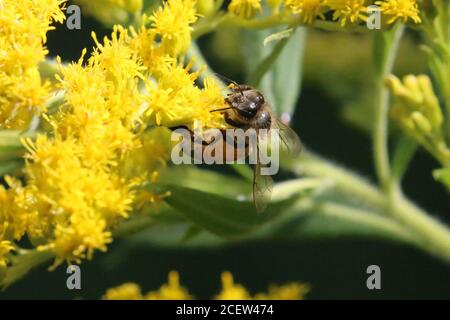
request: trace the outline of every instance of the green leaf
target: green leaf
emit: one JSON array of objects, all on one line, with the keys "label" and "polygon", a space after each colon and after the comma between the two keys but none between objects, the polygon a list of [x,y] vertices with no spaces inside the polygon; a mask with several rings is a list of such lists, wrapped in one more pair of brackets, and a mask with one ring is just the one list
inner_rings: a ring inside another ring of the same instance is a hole
[{"label": "green leaf", "polygon": [[218,195],[177,185],[171,185],[169,188],[171,192],[171,196],[166,199],[166,202],[184,215],[191,221],[203,228],[215,234],[225,237],[232,237],[247,234],[253,231],[258,227],[272,220],[284,212],[293,205],[298,197],[293,197],[270,203],[266,210],[262,213],[257,213],[253,203],[248,201],[244,202]]},{"label": "green leaf", "polygon": [[373,61],[375,71],[378,76],[383,76],[386,74],[386,70],[391,70],[394,62],[393,60],[394,56],[389,53],[397,51],[392,49],[392,45],[397,38],[401,36],[404,28],[402,23],[396,23],[391,29],[383,32],[379,31],[374,32]]},{"label": "green leaf", "polygon": [[221,195],[226,195],[234,198],[243,195],[251,194],[251,184],[244,180],[237,177],[221,174],[211,170],[205,169],[201,169],[193,165],[191,166],[183,165],[185,166],[174,166],[163,172],[160,178],[160,184],[181,186]]},{"label": "green leaf", "polygon": [[0,177],[15,171],[20,168],[23,164],[21,162],[17,161],[9,161],[11,162],[1,163],[0,166]]},{"label": "green leaf", "polygon": [[121,243],[119,251],[110,253],[123,257],[132,248],[146,248],[150,246],[176,248],[183,247],[194,249],[208,248],[234,244],[244,242],[264,242],[276,240],[297,241],[316,239],[324,239],[350,237],[376,238],[407,243],[413,243],[415,237],[399,224],[388,217],[357,207],[350,203],[337,203],[331,190],[316,200],[311,201],[306,197],[304,205],[302,200],[293,207],[286,210],[285,214],[281,214],[268,223],[263,224],[252,233],[244,234],[239,237],[229,238],[220,237],[208,231],[197,229],[188,224],[169,225],[162,228],[155,226],[135,235]]},{"label": "green leaf", "polygon": [[21,158],[24,152],[25,148],[21,142],[21,138],[23,137],[19,131],[7,130],[0,130],[0,161],[2,161]]},{"label": "green leaf", "polygon": [[274,41],[278,41],[290,37],[294,29],[290,28],[279,32],[274,33],[265,38],[263,42],[264,46],[265,46]]},{"label": "green leaf", "polygon": [[11,266],[8,266],[5,273],[3,273],[0,279],[0,288],[5,289],[15,282],[19,280],[26,275],[33,269],[43,264],[49,262],[53,258],[53,254],[48,251],[26,250],[20,250],[18,254],[13,256]]},{"label": "green leaf", "polygon": [[288,38],[284,38],[276,43],[271,53],[262,60],[251,75],[249,79],[249,83],[255,87],[260,87],[262,79],[274,66],[275,62],[278,58],[288,42]]},{"label": "green leaf", "polygon": [[392,163],[392,174],[396,179],[400,179],[404,175],[418,147],[416,142],[410,138],[405,136],[401,136],[396,145],[393,156]]},{"label": "green leaf", "polygon": [[275,43],[270,43],[264,47],[264,40],[272,34],[279,32],[279,29],[263,30],[245,30],[244,37],[243,55],[245,58],[245,64],[248,83],[257,82],[257,88],[261,90],[271,104],[273,109],[278,116],[284,114],[293,115],[300,94],[301,84],[303,55],[306,37],[306,29],[297,27],[289,38],[285,38]]},{"label": "green leaf", "polygon": [[348,237],[361,237],[387,239],[389,240],[407,242],[414,242],[414,236],[405,229],[398,223],[387,217],[349,205],[328,200],[326,196],[321,199],[311,206],[304,209],[300,207],[293,210],[278,221],[267,231],[262,231],[260,236],[265,237],[269,236],[278,239],[292,240],[297,239],[318,239]]}]

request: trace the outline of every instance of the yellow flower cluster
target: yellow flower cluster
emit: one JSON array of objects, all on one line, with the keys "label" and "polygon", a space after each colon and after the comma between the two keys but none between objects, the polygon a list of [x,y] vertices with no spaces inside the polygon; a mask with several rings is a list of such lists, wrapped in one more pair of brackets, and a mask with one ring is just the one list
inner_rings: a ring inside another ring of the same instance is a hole
[{"label": "yellow flower cluster", "polygon": [[[152,76],[154,82],[146,82],[147,97],[145,102],[148,106],[146,114],[150,123],[159,126],[172,127],[183,125],[192,129],[209,127],[214,128],[223,128],[228,127],[220,113],[211,113],[212,110],[226,107],[221,88],[213,78],[206,77],[203,82],[203,88],[199,88],[195,83],[200,75],[201,70],[196,72],[191,72],[192,64],[185,66],[179,62],[177,58],[185,54],[191,44],[191,26],[197,19],[197,14],[195,10],[195,0],[172,0],[167,2],[150,17],[143,17],[143,25],[138,31],[131,27],[130,46],[141,58],[148,74]],[[144,26],[150,22],[150,29]]]},{"label": "yellow flower cluster", "polygon": [[375,4],[379,6],[381,11],[385,16],[390,19],[386,22],[389,24],[393,23],[398,20],[400,20],[405,23],[410,19],[415,23],[420,23],[421,19],[419,13],[418,5],[416,0],[387,0],[383,1],[376,1]]},{"label": "yellow flower cluster", "polygon": [[[241,285],[234,283],[233,276],[229,271],[222,274],[222,289],[220,293],[213,298],[219,300],[296,300],[303,299],[310,289],[309,285],[298,283],[290,283],[285,285],[279,286],[274,285],[270,286],[267,293],[258,293],[253,296]],[[180,286],[178,273],[172,270],[169,274],[168,284],[162,285],[160,289],[156,291],[152,291],[146,294],[142,294],[140,287],[134,283],[127,283],[114,288],[108,289],[103,298],[109,300],[188,300],[194,298],[184,287]]]},{"label": "yellow flower cluster", "polygon": [[143,6],[143,0],[94,0],[96,1],[88,0],[75,0],[74,2],[82,7],[83,14],[92,15],[103,23],[107,25],[112,25],[119,22],[124,23],[128,21],[132,15],[136,14],[140,12]]},{"label": "yellow flower cluster", "polygon": [[[170,137],[167,128],[154,128],[183,125],[193,129],[200,127],[224,127],[225,123],[221,115],[209,111],[225,107],[220,85],[205,77],[203,88],[198,87],[195,82],[202,71],[191,72],[192,65],[184,66],[180,58],[190,46],[191,24],[196,21],[195,2],[191,0],[169,0],[150,17],[143,17],[142,27],[126,29],[116,25],[110,37],[99,41],[94,32],[95,50],[87,60],[85,49],[77,62],[63,66],[60,60],[59,88],[64,94],[64,102],[55,113],[42,115],[49,131],[23,141],[27,151],[24,172],[24,185],[14,178],[6,177],[7,187],[0,186],[0,265],[6,265],[16,242],[26,235],[38,250],[52,252],[56,257],[55,266],[64,261],[80,263],[82,259],[90,259],[96,250],[105,251],[112,240],[112,230],[136,208],[152,203],[156,204],[169,193],[156,194],[143,187],[157,182],[159,171],[168,159]],[[60,21],[64,17],[56,16]]]},{"label": "yellow flower cluster", "polygon": [[49,96],[49,84],[41,80],[37,65],[46,58],[47,51],[45,47],[47,31],[54,28],[50,25],[54,22],[63,22],[64,16],[62,11],[65,0],[42,0],[38,1],[22,0],[1,0],[0,6],[0,129],[22,129],[26,127],[32,117],[40,112],[45,111],[45,103]]},{"label": "yellow flower cluster", "polygon": [[[311,24],[317,19],[325,19],[325,13],[332,12],[333,20],[338,21],[343,26],[360,23],[366,21],[368,17],[368,6],[373,5],[378,5],[383,16],[387,18],[386,23],[391,24],[398,20],[405,22],[411,20],[415,23],[421,23],[418,6],[416,0],[384,0],[380,1],[360,0],[284,0],[284,6],[292,13],[298,15],[301,23],[306,24]],[[261,0],[232,0],[228,8],[231,13],[241,18],[248,19],[253,17],[257,12],[261,12]],[[278,2],[273,0],[268,0],[269,5],[278,9]]]},{"label": "yellow flower cluster", "polygon": [[[24,140],[27,150],[25,172],[28,184],[24,187],[11,183],[9,192],[16,197],[8,207],[23,211],[29,223],[25,225],[25,230],[33,243],[39,244],[38,250],[50,250],[57,255],[56,264],[65,260],[80,263],[83,258],[91,258],[94,250],[106,251],[106,244],[111,242],[111,228],[130,213],[135,195],[134,187],[146,180],[154,169],[149,166],[144,170],[130,173],[126,169],[126,162],[135,150],[142,150],[143,127],[141,118],[144,101],[138,91],[138,80],[143,77],[142,72],[143,68],[135,55],[126,43],[126,31],[118,27],[113,30],[111,39],[105,38],[103,45],[94,38],[98,46],[84,67],[84,52],[79,61],[61,70],[60,84],[65,93],[65,101],[58,112],[47,119],[51,126],[51,135],[39,134],[35,140],[28,139]],[[24,230],[16,231],[18,239]],[[12,222],[11,226],[20,225]],[[155,153],[152,157],[160,157]]]}]

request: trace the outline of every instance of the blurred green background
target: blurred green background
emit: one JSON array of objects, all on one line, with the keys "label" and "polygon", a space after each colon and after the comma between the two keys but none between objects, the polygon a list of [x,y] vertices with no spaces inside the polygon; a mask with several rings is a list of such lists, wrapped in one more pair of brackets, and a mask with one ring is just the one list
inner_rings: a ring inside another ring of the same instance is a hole
[{"label": "blurred green background", "polygon": [[[139,283],[144,292],[155,289],[165,282],[170,269],[179,271],[182,284],[198,298],[208,298],[220,291],[220,272],[227,270],[232,271],[236,281],[244,285],[252,293],[266,290],[269,284],[297,281],[311,283],[312,289],[307,298],[318,299],[440,298],[450,298],[450,266],[413,248],[385,241],[356,238],[330,238],[294,242],[270,241],[194,250],[183,246],[167,248],[140,241],[115,240],[106,254],[96,253],[93,261],[82,263],[82,291],[69,291],[66,287],[66,275],[64,265],[49,273],[44,265],[0,294],[0,299],[23,298],[49,299],[100,298],[107,288],[131,281]],[[339,34],[308,30],[301,97],[298,102],[292,125],[308,148],[373,180],[371,143],[366,132],[370,124],[371,82],[371,38],[365,35]],[[450,225],[449,198],[443,187],[432,180],[431,170],[439,166],[424,152],[418,152],[405,178],[404,187],[406,194],[441,220]],[[213,70],[237,81],[246,81],[240,51],[246,44],[235,30],[222,30],[215,34],[205,36],[198,42]],[[48,47],[52,56],[60,55],[64,61],[77,60],[83,48],[92,48],[94,44],[90,36],[91,29],[100,37],[109,34],[109,30],[92,19],[83,17],[81,30],[69,30],[64,26],[58,26],[56,30],[49,33]],[[417,35],[410,31],[402,45],[396,68],[397,75],[426,72],[424,58],[419,49]],[[366,268],[373,264],[379,265],[382,273],[382,289],[370,291],[366,287]],[[173,229],[161,229],[167,238]]]}]

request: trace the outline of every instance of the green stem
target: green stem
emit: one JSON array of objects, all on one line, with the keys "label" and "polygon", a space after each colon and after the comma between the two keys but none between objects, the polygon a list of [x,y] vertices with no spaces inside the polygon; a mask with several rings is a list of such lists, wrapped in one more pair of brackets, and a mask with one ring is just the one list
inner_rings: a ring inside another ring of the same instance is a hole
[{"label": "green stem", "polygon": [[340,167],[310,153],[305,152],[304,156],[300,158],[300,161],[283,162],[283,167],[300,175],[306,174],[308,176],[331,179],[335,184],[335,189],[338,191],[363,201],[370,206],[377,212],[385,213],[385,217],[398,224],[417,238],[413,244],[430,254],[450,263],[450,231],[446,226],[434,219],[423,210],[404,197],[398,187],[392,188],[392,195],[388,197],[380,190],[359,176],[345,169]]},{"label": "green stem", "polygon": [[418,245],[424,250],[435,256],[445,260],[450,263],[450,230],[444,225],[427,214],[421,209],[404,197],[400,191],[397,191],[392,199],[394,204],[392,212],[392,216],[399,222],[407,227],[420,238],[417,241]]},{"label": "green stem", "polygon": [[153,218],[148,215],[141,215],[143,216],[138,216],[131,219],[122,223],[114,230],[113,235],[114,238],[123,238],[130,235],[135,234],[146,229],[151,226],[157,224]]},{"label": "green stem", "polygon": [[0,130],[0,161],[4,162],[12,160],[16,160],[21,159],[24,153],[25,149],[20,139],[27,136],[18,131],[8,130]]},{"label": "green stem", "polygon": [[358,208],[354,208],[340,204],[332,203],[325,203],[317,205],[317,213],[325,216],[332,217],[355,223],[355,224],[372,228],[384,235],[410,244],[418,244],[414,234],[395,221],[386,217],[381,216],[366,210],[362,210]]},{"label": "green stem", "polygon": [[403,24],[398,24],[391,30],[387,31],[382,34],[375,34],[379,41],[375,41],[375,57],[379,64],[376,69],[375,116],[375,121],[372,134],[375,170],[380,184],[385,191],[389,194],[391,186],[391,176],[390,163],[388,149],[388,121],[389,99],[389,92],[384,83],[385,78],[391,73],[399,44],[404,28]]},{"label": "green stem", "polygon": [[338,191],[350,196],[364,201],[372,207],[385,209],[386,203],[386,198],[380,190],[358,175],[346,169],[340,167],[308,151],[304,151],[300,161],[290,160],[283,159],[283,167],[299,175],[304,175],[316,177],[329,178],[334,182],[334,188]]},{"label": "green stem", "polygon": [[[217,16],[205,19],[195,26],[192,36],[195,39],[203,35],[214,31],[220,27],[234,26],[253,29],[265,29],[283,25],[296,26],[303,25],[298,16],[286,13],[285,11],[262,18],[246,20],[228,13],[217,15]],[[329,31],[365,32],[369,29],[359,26],[343,27],[338,23],[329,21],[317,20],[312,24],[308,25],[322,30]]]}]

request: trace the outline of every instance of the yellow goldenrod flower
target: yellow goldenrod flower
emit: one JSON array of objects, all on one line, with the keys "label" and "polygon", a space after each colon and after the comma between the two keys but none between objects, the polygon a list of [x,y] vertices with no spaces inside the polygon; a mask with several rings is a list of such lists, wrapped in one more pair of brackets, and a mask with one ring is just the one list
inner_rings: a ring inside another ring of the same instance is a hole
[{"label": "yellow goldenrod flower", "polygon": [[[115,27],[111,36],[101,43],[94,37],[97,48],[84,66],[85,50],[79,61],[65,67],[61,66],[60,85],[65,93],[64,103],[54,115],[44,117],[51,125],[50,134],[38,134],[35,140],[25,139],[24,143],[28,151],[26,155],[25,176],[26,183],[23,187],[12,179],[7,180],[10,186],[8,190],[0,189],[0,203],[11,204],[0,209],[0,227],[4,229],[9,238],[18,240],[26,233],[33,242],[39,243],[38,250],[51,250],[56,256],[55,265],[65,261],[80,263],[82,259],[90,259],[96,250],[104,251],[112,240],[111,231],[117,223],[129,216],[137,195],[143,199],[136,189],[138,185],[148,182],[156,183],[159,168],[166,160],[165,149],[157,146],[156,140],[147,141],[148,135],[143,134],[145,128],[142,117],[145,111],[145,97],[139,92],[138,82],[143,81],[145,68],[134,50],[129,47],[129,37],[125,28]],[[145,163],[130,170],[127,161],[148,156],[151,150],[160,152]],[[148,201],[157,202],[167,194],[147,196]]]},{"label": "yellow goldenrod flower", "polygon": [[227,271],[227,272],[222,273],[221,277],[222,283],[222,289],[220,293],[214,299],[221,300],[247,300],[251,298],[249,293],[242,285],[234,283],[233,277],[231,273]]},{"label": "yellow goldenrod flower", "polygon": [[52,250],[57,256],[55,266],[64,261],[73,262],[80,264],[82,259],[91,259],[95,250],[106,251],[106,245],[112,242],[111,232],[106,231],[107,225],[105,220],[101,218],[91,218],[88,212],[86,215],[76,213],[70,216],[67,226],[63,224],[57,224],[54,233],[55,239],[47,245],[38,246],[39,251]]},{"label": "yellow goldenrod flower", "polygon": [[11,177],[7,176],[5,178],[6,183],[9,188],[7,190],[4,186],[0,185],[0,235],[3,235],[3,239],[20,240],[27,230],[28,227],[36,216],[27,209],[27,194],[19,181]]},{"label": "yellow goldenrod flower", "polygon": [[92,64],[98,64],[111,75],[106,79],[108,80],[113,79],[119,82],[117,85],[123,84],[127,85],[127,81],[131,79],[134,81],[136,77],[141,79],[145,79],[141,72],[145,69],[138,60],[136,53],[130,48],[126,42],[128,41],[128,33],[122,26],[115,26],[111,35],[111,39],[104,37],[104,43],[102,44],[98,41],[95,33],[93,31],[92,36],[97,47],[90,59]]},{"label": "yellow goldenrod flower", "polygon": [[89,0],[75,0],[75,3],[80,5],[82,8],[82,12],[95,17],[103,23],[107,25],[113,25],[117,23],[124,23],[129,20],[129,16],[138,12],[142,9],[143,4],[143,0],[97,0],[93,1]]},{"label": "yellow goldenrod flower", "polygon": [[375,4],[379,6],[381,11],[383,15],[390,19],[386,23],[391,24],[400,19],[404,24],[410,19],[416,24],[421,22],[420,14],[417,2],[416,0],[385,0],[383,1],[376,1]]},{"label": "yellow goldenrod flower", "polygon": [[124,284],[114,288],[108,289],[103,297],[103,299],[108,300],[143,300],[144,298],[142,295],[140,287],[137,284],[133,283],[126,283]]},{"label": "yellow goldenrod flower", "polygon": [[255,295],[254,299],[259,300],[299,300],[304,299],[305,295],[310,291],[310,286],[306,284],[298,283],[291,283],[279,286],[275,285],[271,285],[267,293],[259,293]]},{"label": "yellow goldenrod flower", "polygon": [[145,295],[145,299],[152,300],[188,300],[193,298],[184,287],[180,286],[179,279],[179,274],[175,271],[170,271],[168,278],[168,283],[161,286],[159,290],[151,292]]},{"label": "yellow goldenrod flower", "polygon": [[221,113],[211,112],[213,110],[227,107],[221,92],[221,88],[211,78],[207,78],[204,83],[204,88],[200,89],[194,83],[198,76],[198,73],[189,73],[190,65],[184,67],[177,64],[169,64],[165,69],[161,70],[161,74],[158,80],[157,84],[150,84],[148,90],[148,109],[147,114],[150,118],[152,122],[159,126],[174,127],[181,125],[185,125],[192,130],[208,128],[214,128],[225,129],[227,125],[220,114]]},{"label": "yellow goldenrod flower", "polygon": [[110,300],[187,300],[192,299],[192,297],[185,288],[181,287],[179,283],[179,274],[175,271],[170,271],[168,278],[168,283],[161,286],[158,290],[149,292],[143,296],[139,285],[132,283],[127,283],[120,286],[114,288],[108,289],[106,293],[103,297],[103,299]]},{"label": "yellow goldenrod flower", "polygon": [[285,0],[286,7],[296,14],[299,14],[300,19],[301,23],[310,24],[318,17],[322,19],[326,18],[324,15],[326,8],[324,5],[324,0]]},{"label": "yellow goldenrod flower", "polygon": [[149,19],[152,23],[155,33],[161,37],[161,44],[167,53],[172,56],[177,56],[186,52],[190,46],[191,40],[191,33],[192,29],[191,25],[197,21],[197,14],[195,8],[195,0],[168,0],[163,6],[158,8]]},{"label": "yellow goldenrod flower", "polygon": [[142,22],[143,20],[143,25],[136,31],[133,26],[130,29],[130,33],[131,37],[129,46],[140,58],[147,70],[146,70],[149,75],[157,76],[160,74],[160,70],[166,68],[167,65],[172,64],[176,62],[176,56],[171,56],[166,52],[164,47],[156,44],[156,39],[157,35],[155,30],[146,28],[145,24],[149,19],[143,15]]},{"label": "yellow goldenrod flower", "polygon": [[8,260],[6,256],[12,251],[14,250],[14,247],[10,241],[4,240],[0,240],[0,267],[6,267]]},{"label": "yellow goldenrod flower", "polygon": [[[274,285],[270,286],[267,293],[259,293],[252,297],[247,290],[241,285],[234,283],[233,276],[229,271],[222,273],[222,291],[213,299],[224,300],[295,300],[304,299],[305,295],[310,291],[310,285],[299,283],[290,283],[285,285],[279,286]],[[169,279],[168,284],[163,285],[159,290],[150,292],[144,295],[141,292],[139,285],[132,283],[126,283],[120,286],[114,288],[108,289],[102,299],[113,300],[189,300],[193,298],[186,289],[180,286],[179,281],[179,274],[175,271],[169,272]]]},{"label": "yellow goldenrod flower", "polygon": [[339,20],[342,26],[349,24],[354,24],[363,21],[367,21],[367,7],[368,5],[366,0],[325,0],[325,4],[330,7],[333,11],[333,20]]},{"label": "yellow goldenrod flower", "polygon": [[9,128],[22,129],[26,127],[34,115],[45,110],[45,102],[49,97],[49,84],[42,81],[38,69],[38,64],[45,59],[47,52],[45,45],[47,31],[54,28],[50,25],[54,22],[60,22],[64,21],[63,7],[66,0],[44,0],[31,3],[26,0],[3,0],[0,4],[0,82],[0,128]]},{"label": "yellow goldenrod flower", "polygon": [[249,19],[253,17],[257,12],[261,12],[262,10],[261,4],[260,0],[232,0],[228,7],[228,10],[233,14],[241,18],[245,19]]},{"label": "yellow goldenrod flower", "polygon": [[[144,184],[157,184],[160,169],[168,159],[170,139],[157,131],[145,131],[147,125],[173,126],[180,123],[193,129],[208,127],[222,128],[226,125],[221,115],[209,111],[225,107],[225,103],[220,87],[208,77],[201,89],[195,83],[201,71],[191,72],[191,65],[184,66],[177,62],[178,56],[190,46],[191,25],[197,18],[192,0],[170,0],[149,19],[143,18],[144,24],[137,30],[115,26],[111,35],[100,42],[93,33],[96,48],[86,62],[86,49],[77,62],[63,66],[60,60],[59,87],[64,93],[64,103],[51,115],[43,115],[49,125],[49,133],[39,133],[35,139],[25,139],[24,144],[27,149],[23,186],[13,179],[7,178],[9,188],[0,187],[0,230],[8,240],[19,240],[26,234],[40,251],[48,250],[56,255],[55,266],[64,261],[80,263],[82,259],[90,259],[96,250],[105,251],[112,240],[111,231],[121,221],[127,218],[134,208],[140,208],[148,204],[158,204],[169,192],[158,194],[139,188]],[[36,105],[37,95],[43,104],[46,98],[40,92],[46,85],[39,85],[40,78],[35,66],[47,53],[42,51],[38,58],[23,61],[29,67],[26,73],[37,80],[28,82],[34,88],[16,86],[6,91],[28,101],[27,105]],[[176,276],[171,274],[169,284],[162,292],[176,292]],[[12,81],[12,75],[0,73],[0,87]],[[15,116],[24,111],[28,115],[29,109],[22,108],[14,111]],[[11,64],[4,64],[10,73],[15,70]],[[24,73],[18,73],[15,78],[23,81]],[[152,23],[150,30],[144,27],[146,20]],[[142,82],[148,90],[140,90]],[[5,94],[0,102],[10,98]],[[43,48],[41,39],[37,48]],[[53,19],[61,19],[55,13]]]}]

